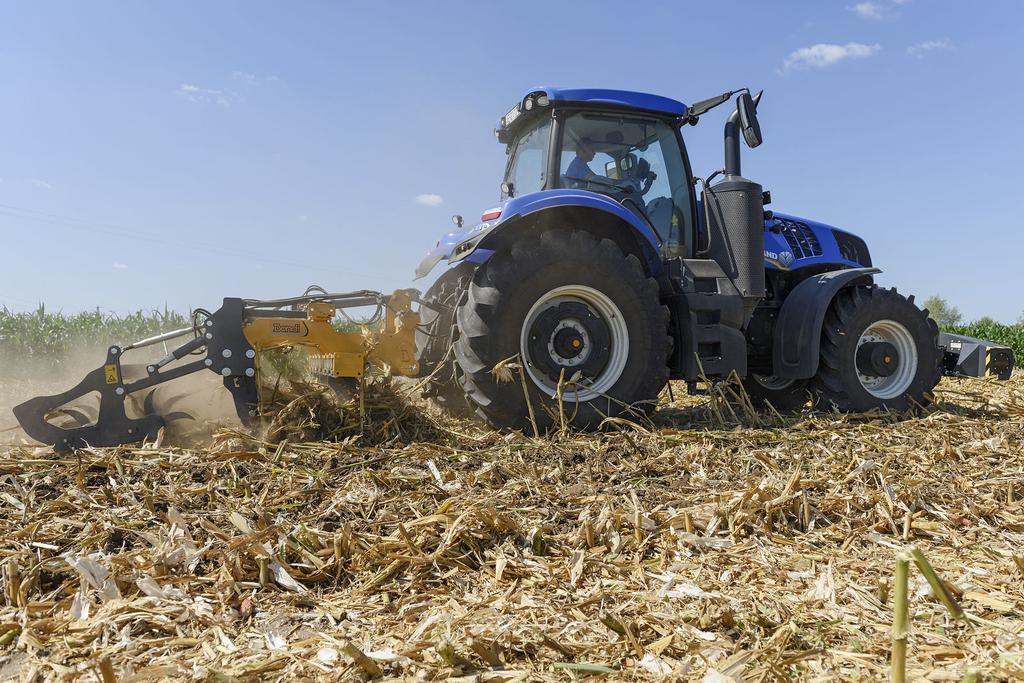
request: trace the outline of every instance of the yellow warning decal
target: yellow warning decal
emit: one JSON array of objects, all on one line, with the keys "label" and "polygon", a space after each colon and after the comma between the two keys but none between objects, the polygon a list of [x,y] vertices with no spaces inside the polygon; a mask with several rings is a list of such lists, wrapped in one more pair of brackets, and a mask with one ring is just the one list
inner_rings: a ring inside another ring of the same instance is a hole
[{"label": "yellow warning decal", "polygon": [[104,366],[105,380],[107,384],[115,384],[119,383],[118,369],[116,364],[108,364]]}]

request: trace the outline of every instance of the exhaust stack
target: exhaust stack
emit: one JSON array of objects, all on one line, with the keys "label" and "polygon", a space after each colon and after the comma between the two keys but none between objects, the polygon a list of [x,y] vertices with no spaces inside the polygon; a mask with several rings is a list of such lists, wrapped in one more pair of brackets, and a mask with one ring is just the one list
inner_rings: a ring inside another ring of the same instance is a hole
[{"label": "exhaust stack", "polygon": [[[744,300],[746,322],[750,319],[756,305],[765,295],[764,249],[764,213],[762,199],[763,188],[757,183],[741,176],[740,135],[751,124],[749,112],[741,124],[741,104],[728,118],[724,131],[725,155],[725,176],[722,181],[706,189],[703,200],[710,240],[709,256],[715,260],[731,280]],[[755,107],[761,96],[760,92],[745,104]],[[760,144],[758,128],[754,145]],[[752,138],[744,134],[749,145]]]}]

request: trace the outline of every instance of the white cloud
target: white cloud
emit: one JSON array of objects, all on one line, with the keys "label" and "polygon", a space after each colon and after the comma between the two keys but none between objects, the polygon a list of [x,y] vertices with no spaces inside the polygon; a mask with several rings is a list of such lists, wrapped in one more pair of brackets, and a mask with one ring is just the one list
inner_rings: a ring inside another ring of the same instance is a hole
[{"label": "white cloud", "polygon": [[268,83],[278,83],[282,80],[278,77],[273,75],[267,76],[262,76],[249,72],[237,70],[232,72],[231,77],[234,80],[249,85],[256,85]]},{"label": "white cloud", "polygon": [[874,20],[882,20],[884,12],[882,6],[874,2],[867,1],[860,2],[852,6],[846,7],[849,11],[853,12],[863,19]]},{"label": "white cloud", "polygon": [[848,5],[846,9],[854,13],[861,18],[867,20],[879,21],[889,18],[899,15],[895,8],[911,3],[911,0],[883,0],[879,1],[867,0],[863,0],[853,5]]},{"label": "white cloud", "polygon": [[221,90],[203,88],[193,84],[180,84],[175,93],[180,97],[192,102],[204,104],[213,103],[219,106],[226,107],[230,106],[235,98],[232,94],[226,92]]},{"label": "white cloud", "polygon": [[937,50],[944,50],[953,48],[950,39],[944,39],[940,40],[928,40],[913,45],[907,48],[907,54],[918,59],[922,59],[930,52]]},{"label": "white cloud", "polygon": [[46,190],[53,190],[53,185],[46,181],[41,179],[31,179],[30,181],[35,188]]},{"label": "white cloud", "polygon": [[112,269],[125,270],[126,270],[130,267],[126,264],[121,262],[116,262],[112,263]]},{"label": "white cloud", "polygon": [[799,70],[813,68],[822,68],[830,66],[844,60],[867,58],[878,52],[881,48],[879,44],[869,45],[853,42],[842,45],[821,43],[795,50],[784,60],[783,70]]},{"label": "white cloud", "polygon": [[437,206],[443,203],[443,197],[437,194],[429,193],[421,194],[416,196],[415,201],[420,205],[432,207]]}]

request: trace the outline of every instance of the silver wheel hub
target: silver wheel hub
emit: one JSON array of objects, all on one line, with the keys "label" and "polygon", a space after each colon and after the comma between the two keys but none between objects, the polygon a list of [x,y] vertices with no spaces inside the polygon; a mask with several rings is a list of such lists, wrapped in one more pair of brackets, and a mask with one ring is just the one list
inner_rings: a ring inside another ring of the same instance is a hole
[{"label": "silver wheel hub", "polygon": [[563,399],[580,403],[593,400],[610,390],[620,378],[625,368],[629,350],[629,337],[626,322],[616,304],[602,291],[583,285],[569,285],[556,288],[539,297],[526,315],[521,329],[520,352],[527,375],[536,386],[552,397],[557,395],[559,379],[563,379]]},{"label": "silver wheel hub", "polygon": [[[877,398],[884,400],[896,398],[904,394],[912,385],[917,372],[919,358],[916,344],[912,333],[901,323],[891,320],[881,320],[873,323],[863,332],[858,340],[854,360],[859,382],[868,393]],[[865,344],[889,344],[895,351],[895,366],[888,375],[877,375],[865,372],[857,364],[856,354]]]},{"label": "silver wheel hub", "polygon": [[[549,337],[547,346],[550,358],[558,365],[571,368],[583,364],[590,356],[592,348],[590,335],[586,328],[578,319],[563,319],[558,324]],[[567,352],[562,350],[562,345],[557,342],[569,331],[571,339],[570,344],[572,349],[579,349],[578,353]]]}]

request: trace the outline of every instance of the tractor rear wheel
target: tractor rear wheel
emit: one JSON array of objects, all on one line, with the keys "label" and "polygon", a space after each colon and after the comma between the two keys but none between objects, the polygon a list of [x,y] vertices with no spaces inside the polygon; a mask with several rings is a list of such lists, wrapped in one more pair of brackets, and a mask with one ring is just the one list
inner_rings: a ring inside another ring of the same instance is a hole
[{"label": "tractor rear wheel", "polygon": [[420,323],[415,334],[417,358],[421,376],[431,376],[421,395],[430,399],[444,411],[457,417],[471,417],[475,414],[455,376],[455,367],[452,346],[457,331],[454,323],[455,309],[476,266],[472,264],[461,264],[442,274],[428,290],[422,299],[429,304],[436,304],[437,308],[420,306]]},{"label": "tractor rear wheel", "polygon": [[816,379],[819,391],[826,404],[845,411],[865,411],[873,409],[904,411],[930,403],[933,399],[931,392],[940,379],[942,356],[939,349],[937,325],[910,300],[894,291],[871,286],[858,286],[845,289],[836,296],[827,313],[822,333],[819,369]]},{"label": "tractor rear wheel", "polygon": [[[521,240],[507,251],[497,253],[477,270],[466,294],[457,309],[458,337],[455,342],[456,376],[478,415],[497,428],[531,428],[524,384],[538,429],[544,431],[560,423],[562,418],[575,429],[596,429],[605,417],[637,417],[651,410],[668,378],[667,360],[672,341],[668,333],[668,310],[660,304],[658,282],[647,276],[637,256],[625,254],[612,240],[596,238],[585,231],[551,230],[536,239]],[[521,370],[509,373],[491,372],[503,362],[518,357]],[[557,396],[561,392],[561,414]]]}]

